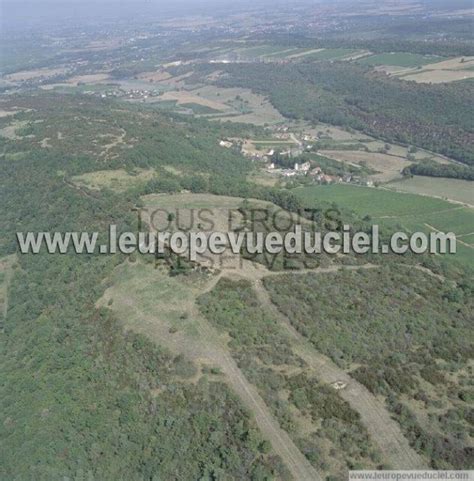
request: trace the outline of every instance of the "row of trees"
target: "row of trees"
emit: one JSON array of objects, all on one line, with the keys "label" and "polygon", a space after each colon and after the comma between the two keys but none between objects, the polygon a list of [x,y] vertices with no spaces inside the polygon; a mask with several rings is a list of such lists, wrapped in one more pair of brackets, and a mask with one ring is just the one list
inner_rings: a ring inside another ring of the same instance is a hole
[{"label": "row of trees", "polygon": [[474,181],[474,167],[470,166],[465,166],[453,164],[441,164],[433,162],[421,162],[419,163],[413,164],[403,170],[403,175],[407,176],[414,175],[460,179]]}]

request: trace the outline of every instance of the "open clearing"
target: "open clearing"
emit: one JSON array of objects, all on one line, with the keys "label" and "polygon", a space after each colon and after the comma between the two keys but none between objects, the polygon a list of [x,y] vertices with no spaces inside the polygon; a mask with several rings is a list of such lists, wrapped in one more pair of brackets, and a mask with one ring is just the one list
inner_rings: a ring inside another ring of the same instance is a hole
[{"label": "open clearing", "polygon": [[18,135],[18,131],[28,125],[28,121],[13,121],[13,122],[1,129],[0,130],[0,137],[2,137],[6,138],[10,140],[17,140],[21,138],[22,137]]},{"label": "open clearing", "polygon": [[71,77],[69,79],[62,81],[58,83],[51,83],[46,85],[42,85],[40,89],[47,90],[60,89],[85,86],[89,86],[90,89],[93,86],[100,86],[108,84],[111,80],[110,74],[104,73],[97,73],[95,74],[79,75]]},{"label": "open clearing", "polygon": [[371,176],[371,179],[382,182],[386,182],[401,177],[401,172],[404,168],[409,166],[411,163],[404,158],[399,156],[373,152],[336,150],[321,150],[320,154],[332,159],[348,163],[349,164],[365,165],[381,173],[379,173]]},{"label": "open clearing", "polygon": [[185,107],[191,105],[203,107],[191,109],[198,115],[204,115],[211,120],[215,120],[248,123],[259,125],[269,124],[270,125],[282,123],[285,119],[271,104],[265,97],[254,93],[249,89],[237,88],[222,88],[210,85],[199,86],[190,90],[173,90],[177,87],[169,84],[170,80],[162,81],[161,85],[166,85],[171,89],[158,98],[158,105],[170,104],[170,108],[174,108],[169,102],[175,102],[180,106]]},{"label": "open clearing", "polygon": [[334,147],[328,147],[323,150],[336,150],[339,143],[343,145],[350,143],[357,144],[361,144],[371,152],[377,153],[387,145],[390,147],[388,154],[397,156],[406,160],[409,153],[417,160],[432,160],[439,163],[447,164],[452,162],[452,160],[421,148],[417,148],[415,153],[409,152],[409,147],[388,142],[384,142],[361,132],[353,130],[345,130],[341,128],[322,123],[312,125],[307,122],[296,122],[294,128],[318,138],[323,142],[329,140],[334,142]]},{"label": "open clearing", "polygon": [[211,100],[195,94],[185,91],[168,91],[163,94],[160,98],[160,100],[165,101],[176,101],[178,105],[187,104],[196,104],[204,106],[209,108],[215,110],[223,112],[230,108],[224,104],[220,102]]},{"label": "open clearing", "polygon": [[109,189],[115,192],[124,192],[133,187],[143,185],[149,180],[153,178],[157,173],[153,170],[148,170],[138,169],[134,172],[128,172],[122,169],[118,169],[116,170],[104,170],[87,173],[78,176],[72,177],[72,181],[77,187],[81,187],[93,190]]},{"label": "open clearing", "polygon": [[9,117],[7,116],[12,116],[19,112],[18,110],[9,111],[5,110],[0,110],[0,118]]},{"label": "open clearing", "polygon": [[474,207],[474,182],[465,180],[417,176],[389,184],[386,187],[394,190],[416,194],[420,194],[468,204]]},{"label": "open clearing", "polygon": [[218,333],[201,315],[195,303],[198,296],[213,288],[219,277],[215,277],[210,280],[201,276],[187,281],[170,277],[167,272],[154,269],[152,264],[146,265],[138,262],[134,264],[125,263],[116,270],[112,287],[107,290],[98,305],[103,307],[108,306],[114,310],[127,328],[147,335],[156,342],[166,347],[176,354],[182,354],[201,366],[219,367],[223,379],[240,398],[253,415],[263,436],[271,442],[275,453],[279,455],[296,480],[309,481],[322,479],[284,430],[280,426],[253,385],[249,383],[231,356],[227,345],[228,339]]},{"label": "open clearing", "polygon": [[185,85],[185,79],[191,76],[195,72],[191,71],[184,74],[176,76],[171,76],[166,79],[160,80],[155,80],[156,83],[160,83],[161,85],[165,85],[169,87],[171,89],[183,88]]},{"label": "open clearing", "polygon": [[253,172],[246,177],[248,181],[262,186],[269,187],[274,187],[278,184],[280,180],[277,176],[267,172],[263,171],[259,171],[257,172]]},{"label": "open clearing", "polygon": [[254,93],[250,89],[236,88],[222,88],[208,85],[200,88],[193,91],[194,94],[198,94],[202,97],[213,101],[225,104],[229,114],[228,116],[209,116],[210,119],[214,118],[224,121],[228,121],[248,123],[259,125],[269,124],[269,125],[281,123],[286,119],[279,113],[265,97]]},{"label": "open clearing", "polygon": [[250,140],[244,139],[242,145],[242,152],[249,155],[261,154],[266,152],[272,149],[286,149],[297,145],[294,141],[290,140],[271,139],[267,140]]}]

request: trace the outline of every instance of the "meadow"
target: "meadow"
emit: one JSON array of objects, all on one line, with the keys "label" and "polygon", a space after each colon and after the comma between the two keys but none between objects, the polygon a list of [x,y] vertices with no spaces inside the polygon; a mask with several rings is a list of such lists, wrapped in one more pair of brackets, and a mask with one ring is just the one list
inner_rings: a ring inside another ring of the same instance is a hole
[{"label": "meadow", "polygon": [[440,57],[432,55],[424,55],[412,53],[400,52],[394,52],[392,53],[383,53],[363,58],[357,61],[362,64],[373,66],[387,65],[405,67],[416,67],[440,61]]},{"label": "meadow", "polygon": [[156,175],[156,172],[151,169],[138,169],[135,171],[128,172],[123,169],[118,169],[114,170],[106,170],[90,172],[75,176],[71,179],[74,184],[80,188],[84,187],[88,189],[95,190],[109,189],[115,192],[124,192],[131,188],[143,186]]}]

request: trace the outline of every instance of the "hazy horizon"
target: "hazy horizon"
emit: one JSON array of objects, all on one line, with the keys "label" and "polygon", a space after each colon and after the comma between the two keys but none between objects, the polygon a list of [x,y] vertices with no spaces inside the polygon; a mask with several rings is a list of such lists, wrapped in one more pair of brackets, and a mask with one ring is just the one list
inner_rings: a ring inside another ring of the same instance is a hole
[{"label": "hazy horizon", "polygon": [[[94,24],[125,21],[131,24],[137,21],[150,22],[172,17],[201,15],[206,16],[215,16],[236,13],[244,9],[257,9],[263,7],[274,8],[288,8],[306,6],[310,7],[326,3],[331,6],[346,4],[352,9],[359,4],[362,8],[368,2],[357,0],[236,0],[103,0],[94,1],[64,0],[7,0],[0,3],[0,12],[2,33],[9,29],[18,30],[48,26],[56,26],[61,23],[78,25],[82,22]],[[419,4],[425,7],[448,8],[452,9],[472,7],[472,2],[468,0],[419,0]],[[393,0],[383,0],[382,3],[393,3]]]}]

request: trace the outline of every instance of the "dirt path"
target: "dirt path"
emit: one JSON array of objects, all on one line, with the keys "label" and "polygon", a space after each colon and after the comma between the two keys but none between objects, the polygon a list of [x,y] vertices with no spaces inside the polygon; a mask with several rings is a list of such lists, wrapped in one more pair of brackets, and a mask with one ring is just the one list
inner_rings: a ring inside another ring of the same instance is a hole
[{"label": "dirt path", "polygon": [[[310,463],[293,442],[286,431],[281,429],[278,422],[273,416],[254,386],[249,383],[229,353],[221,338],[214,329],[201,315],[198,309],[195,305],[191,312],[192,318],[199,319],[198,328],[201,338],[206,340],[210,350],[203,354],[210,358],[215,364],[219,366],[229,385],[254,416],[259,429],[263,436],[271,442],[273,449],[280,457],[291,473],[295,481],[316,481],[323,480]],[[206,287],[205,292],[211,290],[219,280],[220,276],[216,276]]]},{"label": "dirt path", "polygon": [[0,270],[4,272],[4,279],[2,284],[0,284],[0,290],[3,291],[3,303],[2,310],[3,320],[5,321],[7,317],[8,308],[9,300],[9,289],[10,285],[13,275],[13,270],[12,266],[16,260],[16,255],[14,254],[3,258],[0,262]]},{"label": "dirt path", "polygon": [[[415,217],[421,215],[418,213],[411,213],[409,214],[396,215],[378,216],[374,216],[374,218],[381,219],[394,219],[411,217]],[[451,212],[465,208],[468,204],[462,204],[462,206],[430,212],[427,214],[431,215],[442,214],[442,213]],[[419,194],[410,194],[412,195],[421,195]],[[408,192],[405,192],[405,194],[409,194]],[[458,205],[461,202],[457,202]],[[430,196],[425,196],[428,197],[432,197]],[[384,190],[388,190],[390,189],[386,189]],[[401,193],[403,192],[398,192]]]},{"label": "dirt path", "polygon": [[[212,290],[224,274],[222,272],[210,278],[205,284],[197,284],[192,287],[192,296],[182,299],[179,304],[187,313],[196,332],[192,334],[183,330],[171,333],[169,324],[154,311],[144,311],[142,303],[136,298],[135,287],[124,293],[119,291],[114,294],[109,292],[114,299],[113,305],[115,309],[121,309],[120,301],[129,309],[133,309],[136,313],[130,318],[140,318],[143,330],[136,330],[148,334],[157,342],[165,346],[175,353],[183,355],[197,364],[212,367],[218,367],[222,374],[221,378],[240,399],[256,422],[257,426],[263,437],[271,443],[274,453],[278,455],[291,474],[294,481],[322,481],[322,478],[294,443],[286,431],[281,428],[278,421],[273,415],[270,409],[258,392],[256,387],[249,382],[232,357],[228,347],[228,336],[215,329],[201,313],[195,301],[200,296]],[[108,305],[108,298],[106,294],[98,305]],[[153,329],[146,327],[147,323],[152,323]]]},{"label": "dirt path", "polygon": [[[195,305],[192,310],[191,315],[199,320],[198,328],[202,337],[211,346],[213,359],[225,375],[228,383],[239,396],[249,410],[254,414],[256,422],[263,436],[271,442],[274,450],[281,458],[294,477],[295,481],[317,481],[322,479],[306,458],[295,445],[286,431],[282,430],[254,386],[249,383],[234,361],[220,337],[211,325],[204,319]],[[224,274],[223,272],[211,279],[202,292],[204,294],[212,290]]]},{"label": "dirt path", "polygon": [[[474,249],[474,246],[463,241],[459,239],[459,236],[457,236],[456,239],[456,241],[465,246],[469,248]],[[434,232],[440,233],[441,231],[439,230],[435,227],[427,223],[424,223],[424,225]]]},{"label": "dirt path", "polygon": [[352,408],[360,414],[362,423],[366,426],[371,438],[381,451],[393,469],[410,469],[427,468],[427,463],[410,446],[396,422],[392,419],[383,402],[370,393],[365,387],[351,378],[348,374],[333,363],[330,359],[316,351],[310,343],[301,336],[291,324],[287,317],[281,313],[273,303],[261,280],[255,280],[254,285],[259,301],[280,321],[290,335],[295,353],[301,357],[315,372],[316,376],[324,383],[332,384],[337,381],[341,381],[347,384],[346,388],[339,391],[342,398],[348,402]]},{"label": "dirt path", "polygon": [[377,188],[391,192],[394,192],[402,194],[406,194],[417,195],[425,197],[429,197],[446,201],[447,202],[463,206],[463,207],[474,208],[474,204],[466,202],[453,199],[445,196],[441,196],[432,194],[428,194],[419,192],[409,192],[405,190],[397,189],[395,184],[391,184],[393,187],[388,187],[380,186]]}]

